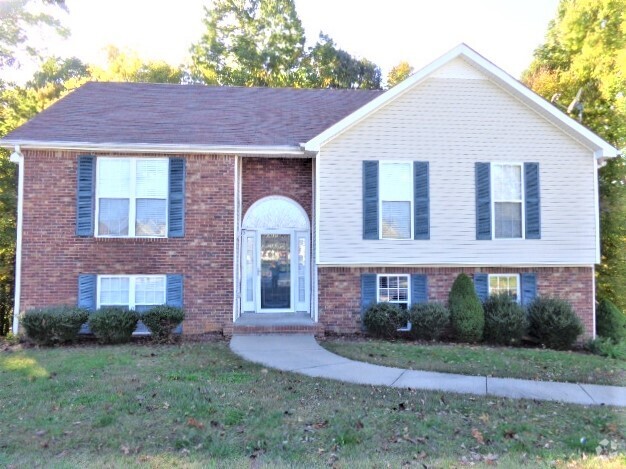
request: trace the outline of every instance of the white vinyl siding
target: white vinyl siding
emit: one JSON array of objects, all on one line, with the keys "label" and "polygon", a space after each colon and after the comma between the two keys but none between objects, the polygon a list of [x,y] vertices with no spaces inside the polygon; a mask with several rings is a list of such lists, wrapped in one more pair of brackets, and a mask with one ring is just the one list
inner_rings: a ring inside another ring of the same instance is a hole
[{"label": "white vinyl siding", "polygon": [[110,237],[165,237],[167,233],[168,162],[167,158],[112,158],[104,157],[97,160],[96,194],[96,235]]},{"label": "white vinyl siding", "polygon": [[491,295],[507,293],[513,297],[517,302],[521,302],[520,289],[520,278],[519,274],[488,274],[488,294]]},{"label": "white vinyl siding", "polygon": [[523,164],[497,164],[493,163],[491,166],[491,178],[492,220],[493,224],[492,231],[496,239],[501,238],[523,238],[524,229]]},{"label": "white vinyl siding", "polygon": [[412,239],[412,232],[413,195],[412,170],[412,163],[381,162],[379,166],[380,222],[380,231],[382,239]]},{"label": "white vinyl siding", "polygon": [[377,302],[386,302],[399,305],[403,309],[408,309],[410,300],[409,296],[410,288],[409,275],[388,275],[379,274],[377,277]]},{"label": "white vinyl siding", "polygon": [[[592,265],[596,262],[596,200],[594,189],[596,178],[593,153],[520,101],[486,79],[429,78],[322,146],[316,161],[318,169],[318,229],[319,263],[329,265]],[[429,161],[430,199],[430,240],[382,240],[374,243],[362,239],[362,170],[364,160],[382,161]],[[541,239],[499,239],[495,242],[476,241],[475,162],[539,162],[541,187]]]},{"label": "white vinyl siding", "polygon": [[166,302],[166,275],[99,275],[97,285],[97,307],[110,306],[119,306],[126,307],[130,309],[146,309],[151,306],[160,305]]}]

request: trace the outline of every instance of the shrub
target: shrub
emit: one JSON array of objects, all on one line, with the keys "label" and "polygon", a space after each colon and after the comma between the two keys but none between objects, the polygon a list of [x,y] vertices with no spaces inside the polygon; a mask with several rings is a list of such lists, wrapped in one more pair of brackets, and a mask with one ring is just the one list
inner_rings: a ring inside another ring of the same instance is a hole
[{"label": "shrub", "polygon": [[477,342],[482,339],[484,324],[484,313],[482,305],[476,294],[472,280],[467,275],[462,273],[455,280],[452,286],[449,296],[449,308],[452,327],[455,335],[458,340],[466,342]]},{"label": "shrub", "polygon": [[403,326],[406,320],[405,314],[399,306],[389,303],[383,302],[371,306],[365,311],[364,322],[367,332],[373,336],[383,338],[393,338],[397,333],[397,329]]},{"label": "shrub", "polygon": [[564,350],[570,348],[583,331],[583,327],[580,320],[576,315],[568,302],[558,298],[538,297],[528,306],[529,328],[529,333],[536,338],[546,347],[558,350]]},{"label": "shrub", "polygon": [[522,307],[517,303],[511,295],[505,293],[490,296],[483,305],[485,317],[484,332],[484,337],[485,341],[496,344],[509,345],[515,343],[519,343],[527,328],[528,323],[526,317],[526,313]]},{"label": "shrub", "polygon": [[450,313],[442,304],[436,303],[424,303],[422,304],[414,304],[408,312],[407,319],[411,322],[412,326],[410,333],[412,338],[425,340],[438,340],[447,328],[450,322]]},{"label": "shrub", "polygon": [[604,299],[599,302],[596,314],[596,332],[599,336],[612,339],[615,343],[626,340],[626,315],[621,311],[608,299]]},{"label": "shrub", "polygon": [[89,326],[94,335],[98,338],[99,342],[106,344],[125,343],[130,341],[133,332],[136,328],[139,316],[134,310],[130,310],[120,307],[104,307],[91,314],[89,318]]},{"label": "shrub", "polygon": [[88,312],[81,308],[69,306],[56,306],[52,307],[28,310],[22,319],[22,324],[29,339],[40,345],[51,345],[59,343],[65,343],[74,341],[77,337],[81,327],[88,319]]},{"label": "shrub", "polygon": [[605,338],[599,337],[587,343],[587,349],[594,353],[594,354],[610,358],[626,361],[626,340],[623,340],[616,343],[610,338]]},{"label": "shrub", "polygon": [[153,341],[161,343],[166,342],[171,342],[173,337],[173,330],[183,321],[185,316],[184,312],[181,308],[164,305],[156,306],[141,315],[141,319],[151,332]]}]

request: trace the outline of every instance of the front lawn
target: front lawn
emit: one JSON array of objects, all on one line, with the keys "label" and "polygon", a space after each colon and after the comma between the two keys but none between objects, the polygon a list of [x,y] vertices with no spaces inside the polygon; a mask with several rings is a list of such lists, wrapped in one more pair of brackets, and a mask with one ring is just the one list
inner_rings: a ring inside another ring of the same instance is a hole
[{"label": "front lawn", "polygon": [[[164,346],[132,345],[104,347],[88,346],[0,351],[0,467],[177,467],[416,467],[440,467],[498,463],[500,467],[572,465],[590,467],[611,463],[615,467],[626,465],[626,409],[492,398],[346,384],[265,369],[235,357],[224,342]],[[597,450],[614,456],[595,456]]]},{"label": "front lawn", "polygon": [[435,371],[473,375],[517,378],[537,380],[575,382],[626,386],[626,361],[615,360],[581,352],[561,351],[533,348],[494,347],[483,345],[424,343],[367,339],[358,340],[335,338],[322,342],[322,346],[335,353],[353,359],[382,365],[419,370]]}]

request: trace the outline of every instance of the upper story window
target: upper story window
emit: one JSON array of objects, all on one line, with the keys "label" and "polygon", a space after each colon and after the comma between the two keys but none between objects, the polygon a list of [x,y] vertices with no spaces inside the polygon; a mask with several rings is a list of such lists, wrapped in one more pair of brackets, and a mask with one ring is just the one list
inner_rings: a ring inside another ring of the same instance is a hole
[{"label": "upper story window", "polygon": [[497,164],[493,163],[491,167],[492,174],[493,212],[494,233],[496,238],[522,238],[524,217],[523,214],[524,200],[522,164]]},{"label": "upper story window", "polygon": [[96,193],[96,235],[107,237],[167,237],[168,213],[168,158],[97,158]]},{"label": "upper story window", "polygon": [[412,163],[396,163],[380,162],[380,192],[381,234],[383,239],[412,239],[413,188],[413,180]]},{"label": "upper story window", "polygon": [[489,274],[488,279],[488,295],[504,294],[508,294],[516,301],[520,302],[520,283],[519,274]]},{"label": "upper story window", "polygon": [[386,302],[399,305],[403,309],[408,309],[409,303],[409,275],[378,275],[377,302]]}]

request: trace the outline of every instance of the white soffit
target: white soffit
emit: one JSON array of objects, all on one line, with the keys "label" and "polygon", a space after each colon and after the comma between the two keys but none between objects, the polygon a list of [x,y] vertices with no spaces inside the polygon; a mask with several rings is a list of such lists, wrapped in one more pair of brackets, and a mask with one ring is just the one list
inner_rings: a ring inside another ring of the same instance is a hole
[{"label": "white soffit", "polygon": [[[534,109],[545,118],[552,122],[572,137],[592,149],[596,158],[614,157],[620,154],[618,150],[591,131],[556,108],[551,104],[489,61],[465,44],[461,44],[389,90],[307,142],[304,150],[311,152],[319,152],[322,145],[328,142],[382,107],[391,102],[422,81],[438,72],[449,77],[451,72],[461,74],[458,59],[462,58],[482,72],[495,83],[515,96],[522,102]],[[477,79],[476,74],[466,72],[464,78]]]}]

